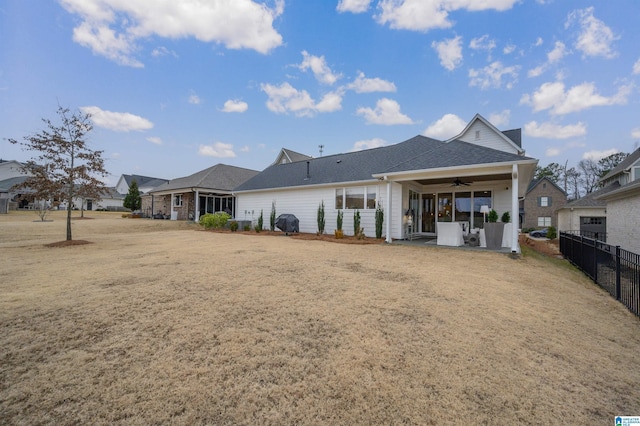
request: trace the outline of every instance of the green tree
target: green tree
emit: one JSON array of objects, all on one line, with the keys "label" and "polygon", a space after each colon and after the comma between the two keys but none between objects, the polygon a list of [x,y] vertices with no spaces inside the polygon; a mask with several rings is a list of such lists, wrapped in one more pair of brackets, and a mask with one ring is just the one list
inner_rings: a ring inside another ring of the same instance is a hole
[{"label": "green tree", "polygon": [[21,145],[24,150],[38,152],[35,156],[25,164],[24,170],[32,174],[24,182],[14,187],[16,189],[27,189],[35,200],[59,200],[67,203],[67,224],[66,241],[72,241],[71,214],[74,198],[92,196],[106,193],[107,190],[100,178],[108,176],[102,156],[103,152],[90,149],[85,139],[93,128],[89,114],[78,112],[72,112],[67,108],[59,106],[57,112],[60,123],[56,124],[48,119],[42,119],[47,128],[33,135],[23,137],[22,142],[9,138],[9,143]]},{"label": "green tree", "polygon": [[626,153],[620,152],[608,156],[603,158],[598,161],[598,165],[600,170],[600,178],[604,177],[604,176],[614,168],[629,155]]},{"label": "green tree", "polygon": [[137,182],[133,179],[130,186],[127,194],[124,199],[123,204],[124,207],[129,209],[133,212],[139,210],[141,207],[141,198],[140,193]]}]

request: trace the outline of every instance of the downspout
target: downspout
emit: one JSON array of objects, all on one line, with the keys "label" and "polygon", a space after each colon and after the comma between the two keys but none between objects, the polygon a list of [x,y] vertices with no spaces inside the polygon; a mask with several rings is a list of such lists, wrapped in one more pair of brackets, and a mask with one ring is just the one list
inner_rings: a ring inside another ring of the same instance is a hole
[{"label": "downspout", "polygon": [[519,178],[518,173],[518,167],[516,163],[512,167],[512,215],[512,229],[511,252],[514,253],[519,253],[520,251],[518,240],[519,210],[518,195],[518,182]]},{"label": "downspout", "polygon": [[390,244],[392,243],[391,232],[392,213],[391,198],[391,182],[388,178],[388,176],[384,176],[383,180],[387,181],[386,200],[387,217],[386,222],[386,237],[385,242]]}]

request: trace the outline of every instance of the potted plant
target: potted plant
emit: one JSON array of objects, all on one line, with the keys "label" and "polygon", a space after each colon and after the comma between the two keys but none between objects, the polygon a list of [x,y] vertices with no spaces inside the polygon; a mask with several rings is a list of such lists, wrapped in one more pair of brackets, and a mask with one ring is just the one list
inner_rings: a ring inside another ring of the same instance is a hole
[{"label": "potted plant", "polygon": [[501,248],[504,230],[504,222],[497,222],[498,218],[498,213],[492,208],[487,217],[489,222],[484,224],[485,233],[486,241],[486,245],[488,249],[496,250]]}]

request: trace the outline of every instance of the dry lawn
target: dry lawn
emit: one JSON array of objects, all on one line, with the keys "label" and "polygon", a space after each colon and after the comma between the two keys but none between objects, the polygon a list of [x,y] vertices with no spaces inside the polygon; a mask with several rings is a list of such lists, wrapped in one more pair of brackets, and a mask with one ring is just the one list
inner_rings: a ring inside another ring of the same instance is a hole
[{"label": "dry lawn", "polygon": [[333,425],[374,424],[612,424],[614,415],[640,415],[640,320],[563,261],[531,255],[515,260],[506,255],[450,249],[377,244],[352,245],[269,236],[243,235],[199,231],[196,225],[181,222],[123,219],[118,215],[90,212],[94,219],[73,221],[74,238],[92,243],[53,249],[44,245],[64,239],[66,222],[58,212],[53,222],[35,223],[35,213],[0,214],[0,424],[329,424]]}]

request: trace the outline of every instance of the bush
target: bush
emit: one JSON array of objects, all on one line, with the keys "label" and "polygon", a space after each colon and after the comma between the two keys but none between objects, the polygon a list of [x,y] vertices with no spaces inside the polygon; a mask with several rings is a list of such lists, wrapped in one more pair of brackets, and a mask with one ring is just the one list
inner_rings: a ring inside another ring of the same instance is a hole
[{"label": "bush", "polygon": [[250,225],[246,224],[245,226],[244,224],[243,230],[246,232],[250,231],[251,229]]},{"label": "bush", "polygon": [[273,232],[275,231],[276,213],[275,200],[272,204],[270,218],[270,231]]},{"label": "bush", "polygon": [[219,212],[214,214],[208,213],[200,217],[199,224],[206,229],[218,229],[224,227],[228,221],[231,217],[230,215],[224,212]]},{"label": "bush", "polygon": [[555,227],[551,226],[549,226],[547,232],[547,238],[551,240],[556,239],[557,237],[557,231]]},{"label": "bush", "polygon": [[258,224],[256,225],[255,225],[254,229],[256,233],[260,233],[262,229],[261,228]]},{"label": "bush", "polygon": [[325,226],[325,216],[324,201],[322,201],[318,208],[317,213],[317,218],[318,234],[320,235],[324,234]]},{"label": "bush", "polygon": [[384,218],[384,214],[383,210],[379,207],[377,207],[376,210],[375,214],[375,218],[376,238],[378,239],[382,238],[382,231]]},{"label": "bush", "polygon": [[511,218],[510,219],[510,215],[509,211],[506,211],[502,214],[501,218],[501,222],[505,223],[509,223]]},{"label": "bush", "polygon": [[257,224],[255,227],[256,232],[260,232],[263,228],[263,210],[261,209]]},{"label": "bush", "polygon": [[353,223],[354,235],[355,236],[357,236],[361,228],[360,227],[360,221],[361,219],[359,211],[356,209],[354,213]]},{"label": "bush", "polygon": [[337,229],[338,231],[342,231],[343,221],[343,212],[342,210],[338,210],[337,217]]},{"label": "bush", "polygon": [[233,220],[230,224],[230,228],[231,232],[236,232],[238,230],[239,226],[238,222],[234,221]]},{"label": "bush", "polygon": [[492,223],[497,222],[498,218],[498,213],[493,209],[492,208],[488,215],[488,222]]}]

